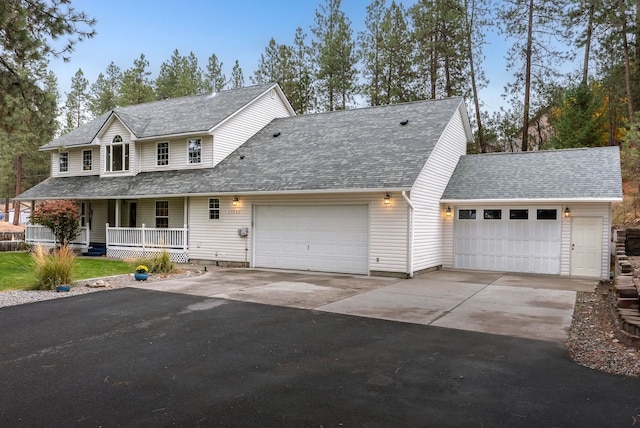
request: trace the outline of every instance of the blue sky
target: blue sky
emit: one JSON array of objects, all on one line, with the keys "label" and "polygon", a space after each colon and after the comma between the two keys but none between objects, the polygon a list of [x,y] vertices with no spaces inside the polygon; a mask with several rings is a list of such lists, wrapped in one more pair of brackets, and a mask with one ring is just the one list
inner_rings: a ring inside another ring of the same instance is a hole
[{"label": "blue sky", "polygon": [[[70,62],[64,63],[60,60],[51,60],[50,67],[58,78],[62,103],[66,98],[72,77],[80,67],[89,81],[94,82],[100,72],[104,73],[111,60],[124,71],[132,66],[134,60],[144,53],[150,63],[150,70],[154,79],[163,61],[168,61],[176,48],[183,56],[193,51],[204,70],[209,56],[214,52],[222,62],[225,74],[230,77],[232,66],[237,58],[244,73],[246,84],[251,84],[249,78],[257,68],[258,60],[272,36],[279,44],[292,44],[296,28],[301,27],[308,35],[309,42],[316,11],[324,0],[186,0],[180,1],[158,0],[73,0],[74,7],[97,19],[96,36],[77,45]],[[485,70],[490,80],[490,86],[482,92],[482,100],[490,111],[497,110],[503,102],[500,96],[504,83],[510,79],[504,68],[504,55],[508,46],[501,36],[489,34],[490,45],[485,46]],[[351,20],[354,36],[364,29],[366,9],[371,0],[342,0],[342,9]],[[402,0],[401,3],[408,7],[415,4],[416,0]]]}]

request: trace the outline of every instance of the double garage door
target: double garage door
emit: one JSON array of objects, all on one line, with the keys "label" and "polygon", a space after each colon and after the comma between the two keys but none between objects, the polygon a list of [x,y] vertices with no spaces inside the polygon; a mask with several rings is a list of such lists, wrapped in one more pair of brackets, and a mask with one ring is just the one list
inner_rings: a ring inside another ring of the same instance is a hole
[{"label": "double garage door", "polygon": [[561,243],[561,209],[550,207],[540,208],[536,207],[522,208],[469,207],[456,209],[454,228],[454,264],[455,268],[548,274],[560,275]]},{"label": "double garage door", "polygon": [[368,274],[368,215],[368,205],[277,206],[256,206],[254,216],[254,244],[255,248],[254,263],[256,267],[318,271],[344,273]]}]

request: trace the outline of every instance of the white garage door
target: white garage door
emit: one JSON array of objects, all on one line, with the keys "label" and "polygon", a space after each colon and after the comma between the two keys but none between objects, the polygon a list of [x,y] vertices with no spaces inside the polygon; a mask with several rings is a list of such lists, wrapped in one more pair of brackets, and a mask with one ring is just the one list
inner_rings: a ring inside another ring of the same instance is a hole
[{"label": "white garage door", "polygon": [[509,208],[475,207],[456,209],[454,229],[454,266],[458,268],[469,269],[548,274],[560,274],[561,233],[561,209],[548,207]]},{"label": "white garage door", "polygon": [[255,266],[259,267],[349,273],[368,274],[368,205],[328,206],[256,206],[254,228]]}]

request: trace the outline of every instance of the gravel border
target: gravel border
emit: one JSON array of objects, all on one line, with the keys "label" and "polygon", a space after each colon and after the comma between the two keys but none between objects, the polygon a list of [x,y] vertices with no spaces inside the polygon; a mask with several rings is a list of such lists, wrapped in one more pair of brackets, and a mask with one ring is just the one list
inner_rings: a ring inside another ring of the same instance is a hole
[{"label": "gravel border", "polygon": [[[101,291],[117,289],[133,285],[136,281],[132,273],[101,278],[97,278],[81,280],[74,283],[69,292],[60,292],[45,290],[20,290],[4,291],[0,292],[0,308],[10,306],[25,304],[54,299],[71,297]],[[198,270],[182,270],[177,273],[171,274],[150,274],[146,282],[155,282],[170,279],[174,279],[192,276],[201,274],[202,272]]]}]

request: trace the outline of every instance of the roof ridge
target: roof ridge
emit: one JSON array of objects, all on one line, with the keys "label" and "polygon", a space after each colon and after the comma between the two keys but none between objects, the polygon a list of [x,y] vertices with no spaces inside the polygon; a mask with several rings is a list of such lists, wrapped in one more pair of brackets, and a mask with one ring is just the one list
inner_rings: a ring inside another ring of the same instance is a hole
[{"label": "roof ridge", "polygon": [[512,155],[526,155],[540,153],[552,153],[574,151],[590,150],[601,149],[608,149],[617,147],[619,146],[598,146],[594,147],[580,147],[557,149],[534,150],[528,151],[506,152],[475,153],[468,153],[463,156],[489,156]]}]

